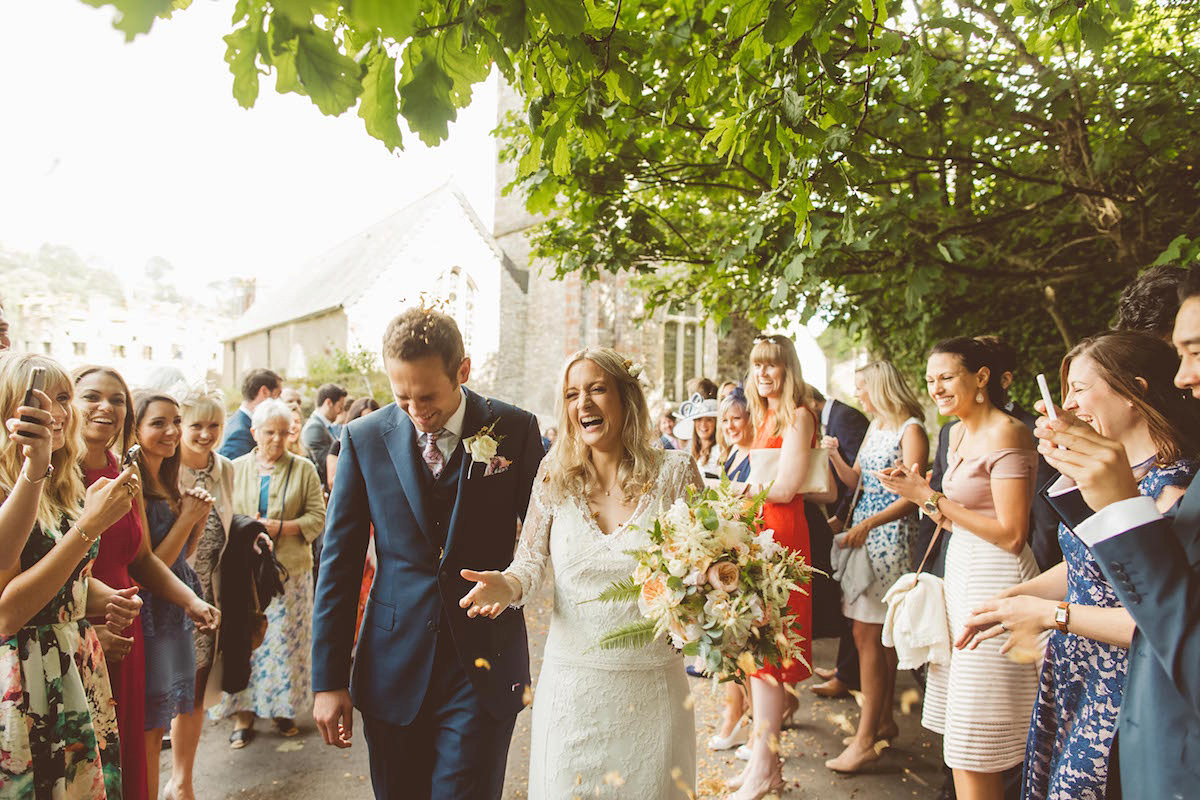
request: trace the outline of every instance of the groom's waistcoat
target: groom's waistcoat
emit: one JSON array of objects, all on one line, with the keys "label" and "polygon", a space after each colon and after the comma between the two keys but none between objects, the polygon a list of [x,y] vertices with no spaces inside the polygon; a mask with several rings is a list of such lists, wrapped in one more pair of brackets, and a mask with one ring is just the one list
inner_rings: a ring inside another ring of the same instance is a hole
[{"label": "groom's waistcoat", "polygon": [[434,479],[427,469],[421,473],[422,487],[428,498],[426,505],[426,531],[429,537],[437,547],[444,548],[452,515],[457,498],[458,487],[463,466],[463,447],[458,447],[438,478]]}]

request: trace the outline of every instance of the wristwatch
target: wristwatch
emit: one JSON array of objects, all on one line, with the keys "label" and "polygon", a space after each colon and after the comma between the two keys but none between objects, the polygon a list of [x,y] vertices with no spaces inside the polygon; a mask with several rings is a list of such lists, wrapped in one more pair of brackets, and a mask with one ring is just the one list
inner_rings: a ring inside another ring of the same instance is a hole
[{"label": "wristwatch", "polygon": [[938,504],[941,499],[945,497],[944,492],[936,491],[922,504],[922,508],[926,515],[932,516],[938,512]]},{"label": "wristwatch", "polygon": [[1054,621],[1058,630],[1064,633],[1068,632],[1070,612],[1070,603],[1063,601],[1057,604],[1054,616]]}]

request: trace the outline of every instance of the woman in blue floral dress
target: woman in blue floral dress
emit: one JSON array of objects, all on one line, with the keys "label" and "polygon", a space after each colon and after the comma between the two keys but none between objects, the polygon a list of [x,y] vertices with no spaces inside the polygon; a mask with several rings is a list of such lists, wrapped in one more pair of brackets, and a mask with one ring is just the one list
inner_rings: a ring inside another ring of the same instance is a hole
[{"label": "woman in blue floral dress", "polygon": [[[1128,667],[1128,648],[1135,628],[1085,544],[1064,525],[1058,532],[1065,562],[989,601],[970,619],[961,644],[1011,631],[1006,648],[1037,652],[1041,636],[1050,631],[1025,753],[1023,796],[1035,800],[1103,800],[1106,794],[1108,764]],[[1172,382],[1179,361],[1171,347],[1155,337],[1131,332],[1111,332],[1084,340],[1063,360],[1064,408],[1125,447],[1143,495],[1153,498],[1163,512],[1180,499],[1196,472],[1197,463],[1184,457],[1200,450],[1197,402],[1175,390]]]},{"label": "woman in blue floral dress", "polygon": [[885,488],[874,473],[897,464],[926,464],[930,445],[923,424],[923,409],[895,366],[887,361],[875,361],[861,368],[855,373],[856,397],[872,420],[853,466],[847,464],[840,455],[836,437],[825,436],[822,442],[840,479],[849,487],[858,487],[857,498],[848,529],[834,540],[840,548],[865,547],[875,579],[858,597],[843,596],[843,615],[852,622],[854,639],[859,653],[863,708],[858,731],[841,755],[826,762],[826,766],[838,772],[855,772],[879,756],[874,742],[895,737],[898,728],[892,714],[897,662],[894,649],[884,647],[881,637],[886,611],[883,597],[895,581],[912,569],[912,548],[917,529],[917,511],[914,504]]},{"label": "woman in blue floral dress", "polygon": [[[98,536],[129,511],[137,483],[134,470],[126,470],[115,479],[102,478],[85,491],[80,471],[75,468],[82,445],[79,419],[72,407],[72,383],[58,364],[35,355],[0,355],[0,406],[8,422],[0,433],[0,490],[5,498],[0,516],[5,526],[29,531],[17,562],[0,569],[0,798],[84,798],[88,800],[113,800],[122,797],[116,714],[100,642],[86,617],[88,612],[105,617],[115,593],[89,576],[98,548]],[[46,369],[45,391],[36,395],[41,408],[19,407],[31,372],[34,366]],[[123,629],[135,614],[110,621]]]}]

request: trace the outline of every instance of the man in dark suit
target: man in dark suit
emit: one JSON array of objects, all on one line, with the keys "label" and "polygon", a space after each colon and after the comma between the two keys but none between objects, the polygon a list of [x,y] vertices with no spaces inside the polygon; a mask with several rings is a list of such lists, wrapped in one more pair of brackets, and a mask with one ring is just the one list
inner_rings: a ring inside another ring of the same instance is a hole
[{"label": "man in dark suit", "polygon": [[[1090,546],[1102,571],[1137,625],[1130,649],[1128,674],[1110,764],[1108,797],[1145,798],[1193,798],[1200,783],[1200,482],[1193,483],[1172,514],[1161,516],[1150,498],[1140,496],[1123,447],[1061,412],[1059,421],[1038,420],[1039,448],[1049,464],[1078,483],[1085,502],[1097,512],[1074,529],[1077,535]],[[1182,360],[1175,382],[1200,399],[1200,267],[1193,267],[1178,290],[1181,302],[1172,338]],[[1069,605],[1062,626],[1069,630]]]},{"label": "man in dark suit", "polygon": [[[837,400],[828,400],[813,387],[814,408],[819,415],[823,434],[838,439],[838,450],[848,465],[856,461],[859,450],[870,422],[862,412]],[[858,656],[849,622],[843,619],[836,668],[832,674],[822,673],[826,678],[825,682],[809,687],[813,692],[822,697],[838,697],[846,695],[851,690],[860,688]],[[834,511],[833,515],[845,522],[853,511],[848,506],[853,493],[838,477],[834,470],[834,477],[838,490],[838,499],[832,507]],[[814,554],[817,547],[823,547],[827,553],[833,539],[828,542],[813,542]],[[840,615],[840,608],[829,612]]]},{"label": "man in dark suit", "polygon": [[[350,747],[353,705],[362,713],[376,797],[500,800],[506,757],[517,713],[524,707],[530,680],[525,624],[520,609],[508,609],[494,618],[468,616],[457,603],[475,585],[460,575],[465,567],[502,571],[512,561],[518,521],[525,513],[536,471],[544,453],[536,419],[529,413],[463,388],[471,370],[458,327],[449,316],[414,308],[393,319],[384,337],[384,364],[396,402],[349,424],[342,433],[339,461],[329,507],[314,613],[312,663],[316,721],[326,744]],[[378,567],[352,661],[357,601],[366,551],[373,526]]]},{"label": "man in dark suit", "polygon": [[251,433],[251,420],[254,409],[264,400],[279,397],[283,389],[281,376],[268,369],[254,369],[247,373],[243,380],[242,387],[243,402],[239,409],[226,420],[224,439],[218,451],[222,455],[232,460],[253,450],[256,444]]},{"label": "man in dark suit", "polygon": [[301,430],[300,438],[309,458],[315,464],[323,487],[327,485],[326,456],[336,437],[340,432],[335,424],[335,419],[343,412],[348,392],[342,387],[333,383],[326,383],[318,387],[315,409]]}]

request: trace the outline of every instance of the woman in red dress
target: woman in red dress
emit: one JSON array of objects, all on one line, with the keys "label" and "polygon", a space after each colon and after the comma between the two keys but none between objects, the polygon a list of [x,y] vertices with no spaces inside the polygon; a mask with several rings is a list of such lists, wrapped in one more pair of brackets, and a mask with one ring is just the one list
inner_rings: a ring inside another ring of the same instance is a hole
[{"label": "woman in red dress", "polygon": [[[94,627],[103,649],[116,708],[124,800],[149,800],[146,752],[143,744],[145,715],[145,657],[140,617],[119,635],[111,633],[101,619]],[[75,384],[74,404],[81,417],[81,431],[85,447],[81,462],[88,487],[100,477],[115,478],[121,471],[111,447],[121,453],[133,440],[132,396],[125,381],[114,369],[87,365],[76,370],[72,377]],[[91,575],[118,591],[140,584],[197,614],[209,608],[152,553],[141,522],[140,498],[135,498],[133,509],[104,532]]]},{"label": "woman in red dress", "polygon": [[[802,494],[797,491],[807,478],[809,450],[817,445],[817,417],[810,409],[811,393],[803,378],[793,341],[783,335],[758,336],[750,356],[750,369],[746,382],[746,393],[756,434],[753,448],[781,448],[777,475],[767,495],[763,511],[763,526],[774,531],[775,541],[803,555],[807,563],[811,563],[811,550]],[[784,686],[810,678],[812,606],[811,594],[798,590],[789,597],[789,608],[797,617],[795,628],[803,638],[803,663],[799,660],[783,665],[766,665],[749,677],[755,721],[750,760],[742,774],[728,785],[738,790],[731,800],[755,800],[783,790],[782,765],[778,754],[780,734],[790,698]],[[747,491],[756,493],[764,487],[754,484]]]}]

